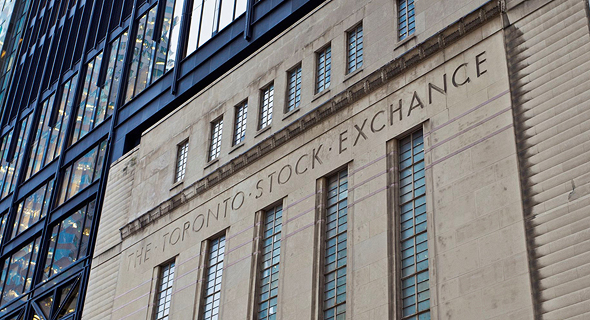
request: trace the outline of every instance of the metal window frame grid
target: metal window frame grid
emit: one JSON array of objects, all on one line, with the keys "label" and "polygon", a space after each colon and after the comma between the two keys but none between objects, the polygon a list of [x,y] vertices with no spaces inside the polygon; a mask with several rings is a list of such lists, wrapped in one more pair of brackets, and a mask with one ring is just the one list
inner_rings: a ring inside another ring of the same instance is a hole
[{"label": "metal window frame grid", "polygon": [[347,33],[347,71],[347,75],[361,68],[363,64],[364,32],[362,23],[359,23],[348,32]]},{"label": "metal window frame grid", "polygon": [[232,145],[236,145],[240,143],[245,140],[246,129],[247,121],[247,113],[248,105],[247,100],[235,106],[235,113],[234,134],[233,136]]},{"label": "metal window frame grid", "polygon": [[281,234],[282,228],[282,216],[283,210],[282,205],[278,205],[273,208],[264,212],[264,218],[262,234],[260,264],[260,274],[258,297],[258,312],[255,318],[259,320],[276,320],[277,310],[275,309],[273,313],[266,313],[269,309],[278,307],[278,287],[280,267]]},{"label": "metal window frame grid", "polygon": [[272,123],[272,118],[274,103],[274,82],[272,82],[261,90],[260,112],[259,117],[259,124],[258,129],[260,130],[265,128]]}]

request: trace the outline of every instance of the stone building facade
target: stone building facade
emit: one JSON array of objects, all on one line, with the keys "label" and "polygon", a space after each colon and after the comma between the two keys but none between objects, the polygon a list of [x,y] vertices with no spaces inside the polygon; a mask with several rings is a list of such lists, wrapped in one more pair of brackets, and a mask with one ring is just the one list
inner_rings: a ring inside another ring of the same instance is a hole
[{"label": "stone building facade", "polygon": [[590,319],[590,44],[588,3],[583,0],[438,1],[330,0],[314,10],[144,133],[138,146],[111,166],[84,310],[83,319],[522,319]]}]

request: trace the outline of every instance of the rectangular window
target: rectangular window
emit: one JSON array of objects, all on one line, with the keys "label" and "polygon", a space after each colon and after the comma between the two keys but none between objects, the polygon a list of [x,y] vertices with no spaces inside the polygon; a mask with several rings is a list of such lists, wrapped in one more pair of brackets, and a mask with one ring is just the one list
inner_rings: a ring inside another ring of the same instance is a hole
[{"label": "rectangular window", "polygon": [[49,208],[49,204],[53,188],[54,179],[43,185],[23,200],[17,206],[16,216],[12,233],[13,238],[27,229],[46,216]]},{"label": "rectangular window", "polygon": [[316,90],[316,94],[322,92],[330,86],[331,74],[331,47],[329,46],[317,53],[317,63]]},{"label": "rectangular window", "polygon": [[184,179],[186,167],[188,151],[189,141],[187,140],[177,146],[177,156],[176,161],[175,178],[174,182],[178,182]]},{"label": "rectangular window", "polygon": [[262,249],[260,283],[258,314],[257,320],[271,320],[276,319],[277,315],[279,270],[282,222],[282,206],[280,205],[266,212],[265,216],[262,239]]},{"label": "rectangular window", "polygon": [[209,161],[216,159],[220,156],[221,146],[222,133],[223,125],[223,118],[219,118],[219,119],[211,123],[211,141],[209,155]]},{"label": "rectangular window", "polygon": [[260,116],[259,117],[259,130],[264,128],[268,126],[272,123],[273,104],[274,98],[274,84],[271,84],[265,88],[261,90]]},{"label": "rectangular window", "polygon": [[400,181],[400,247],[399,251],[401,259],[402,319],[430,319],[429,280],[427,234],[427,221],[425,187],[424,152],[423,136],[421,130],[400,141],[399,177]]},{"label": "rectangular window", "polygon": [[87,255],[89,239],[92,227],[95,209],[95,201],[93,201],[78,210],[53,227],[43,274],[43,279],[47,279],[61,272],[68,267]]},{"label": "rectangular window", "polygon": [[415,21],[414,4],[414,0],[399,0],[398,25],[399,41],[406,39],[410,35],[414,34],[415,30]]},{"label": "rectangular window", "polygon": [[210,245],[205,276],[204,300],[203,320],[214,320],[218,319],[220,303],[220,298],[222,278],[224,264],[225,242],[225,236],[220,237],[210,241]]},{"label": "rectangular window", "polygon": [[[15,129],[10,130],[0,141],[0,199],[4,198],[13,191],[16,184],[16,180],[22,167],[23,154],[32,125],[32,112],[20,122],[19,130]],[[15,144],[13,153],[11,151],[11,143]],[[14,134],[17,130],[18,135]],[[18,139],[15,141],[12,139]]]},{"label": "rectangular window", "polygon": [[[155,6],[141,17],[139,18],[134,50],[133,51],[127,86],[126,101],[130,101],[135,96],[145,89],[149,85],[159,78],[174,66],[176,52],[178,45],[181,18],[184,4],[184,0],[168,0],[160,4],[166,7],[159,13],[164,15],[158,18],[158,5]],[[162,24],[157,28],[156,23],[161,21]]]},{"label": "rectangular window", "polygon": [[174,280],[175,270],[175,260],[165,265],[160,266],[159,282],[158,290],[156,298],[155,311],[155,320],[168,320],[170,311],[172,293],[172,289]]},{"label": "rectangular window", "polygon": [[20,297],[29,290],[31,289],[33,282],[33,277],[38,256],[40,241],[40,237],[38,237],[5,259],[1,266],[2,270],[0,274],[0,283],[5,285],[0,287],[1,293],[1,297],[0,306],[3,306],[9,302]]},{"label": "rectangular window", "polygon": [[194,0],[188,39],[187,54],[191,53],[201,46],[213,36],[228,25],[234,20],[246,12],[248,0]]},{"label": "rectangular window", "polygon": [[242,142],[245,138],[246,131],[247,115],[247,102],[245,102],[235,107],[235,121],[234,134],[233,145],[236,145]]},{"label": "rectangular window", "polygon": [[350,31],[347,35],[348,40],[347,42],[348,46],[347,51],[347,73],[350,73],[356,70],[361,68],[363,63],[363,27],[361,23],[359,25]]},{"label": "rectangular window", "polygon": [[340,319],[346,319],[346,286],[347,264],[347,211],[348,179],[347,170],[343,170],[328,179],[327,185],[328,191],[327,197],[326,220],[325,248],[324,261],[324,282],[323,307],[325,320]]},{"label": "rectangular window", "polygon": [[[76,121],[71,143],[74,143],[83,137],[112,114],[116,103],[117,93],[124,64],[124,56],[127,49],[128,37],[128,32],[124,32],[120,37],[113,41],[110,45],[110,51],[108,54],[108,61],[102,61],[103,53],[99,54],[88,63],[77,114]],[[100,84],[100,73],[102,63],[107,63],[106,72],[104,76],[104,83]]]},{"label": "rectangular window", "polygon": [[41,115],[39,121],[31,148],[29,164],[27,169],[26,180],[42,169],[46,165],[59,156],[60,156],[64,142],[65,134],[69,120],[73,105],[74,89],[78,76],[76,75],[64,83],[61,101],[59,103],[59,108],[56,110],[58,106],[54,105],[55,99],[55,95],[51,95],[42,105]]},{"label": "rectangular window", "polygon": [[102,166],[104,165],[106,148],[107,143],[104,141],[92,149],[65,169],[65,173],[60,190],[60,197],[58,201],[58,206],[100,178],[102,171]]},{"label": "rectangular window", "polygon": [[288,73],[287,104],[286,112],[292,111],[300,106],[301,98],[301,86],[302,68],[300,64],[289,72]]}]

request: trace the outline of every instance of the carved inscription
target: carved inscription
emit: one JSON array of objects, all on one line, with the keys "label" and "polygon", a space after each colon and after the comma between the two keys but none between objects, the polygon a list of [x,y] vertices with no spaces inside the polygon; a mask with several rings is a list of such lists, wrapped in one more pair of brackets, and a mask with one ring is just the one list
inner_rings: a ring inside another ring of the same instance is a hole
[{"label": "carved inscription", "polygon": [[416,109],[424,109],[438,98],[446,96],[450,87],[447,83],[449,79],[453,87],[457,88],[468,84],[472,81],[471,77],[478,78],[487,73],[485,51],[475,56],[474,63],[464,62],[457,66],[449,78],[445,73],[439,78],[440,82],[427,84],[426,90],[428,97],[424,99],[424,94],[416,91],[405,97],[400,97],[397,103],[391,104],[384,110],[377,110],[354,122],[351,129],[344,129],[336,134],[337,141],[333,147],[322,144],[312,147],[307,151],[271,172],[259,177],[253,190],[236,190],[232,195],[217,202],[196,210],[186,218],[183,222],[175,223],[176,227],[162,234],[159,238],[137,245],[134,250],[130,249],[128,255],[128,270],[140,266],[148,261],[152,253],[157,250],[164,252],[183,242],[209,227],[211,223],[227,219],[228,215],[241,209],[245,202],[249,200],[256,201],[272,193],[277,187],[286,185],[296,177],[301,177],[309,174],[325,163],[333,156],[337,156],[350,149],[362,145],[365,141],[369,140],[388,126],[394,126],[405,117],[410,117]]}]

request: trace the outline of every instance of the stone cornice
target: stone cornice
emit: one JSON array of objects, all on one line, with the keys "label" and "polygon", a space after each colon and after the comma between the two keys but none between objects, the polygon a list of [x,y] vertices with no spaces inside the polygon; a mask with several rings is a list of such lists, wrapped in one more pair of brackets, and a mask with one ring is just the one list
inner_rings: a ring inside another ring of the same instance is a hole
[{"label": "stone cornice", "polygon": [[140,231],[188,201],[205,192],[242,169],[263,157],[286,143],[291,139],[305,132],[321,122],[377,90],[406,71],[441,51],[464,37],[468,34],[484,25],[487,21],[500,16],[500,1],[492,0],[483,5],[414,47],[336,95],[326,102],[315,108],[274,134],[263,140],[251,148],[218,168],[208,175],[189,186],[169,199],[143,214],[120,229],[121,238],[124,239]]}]

